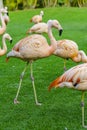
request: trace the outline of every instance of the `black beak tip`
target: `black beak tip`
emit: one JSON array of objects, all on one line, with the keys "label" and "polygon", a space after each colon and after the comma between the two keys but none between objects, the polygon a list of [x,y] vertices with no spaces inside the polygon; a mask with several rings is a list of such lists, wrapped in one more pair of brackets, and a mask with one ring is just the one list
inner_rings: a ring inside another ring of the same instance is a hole
[{"label": "black beak tip", "polygon": [[61,36],[63,31],[63,29],[60,29],[59,32],[59,36]]},{"label": "black beak tip", "polygon": [[11,38],[10,42],[11,44],[13,40]]},{"label": "black beak tip", "polygon": [[8,17],[9,15],[9,13],[7,12]]}]

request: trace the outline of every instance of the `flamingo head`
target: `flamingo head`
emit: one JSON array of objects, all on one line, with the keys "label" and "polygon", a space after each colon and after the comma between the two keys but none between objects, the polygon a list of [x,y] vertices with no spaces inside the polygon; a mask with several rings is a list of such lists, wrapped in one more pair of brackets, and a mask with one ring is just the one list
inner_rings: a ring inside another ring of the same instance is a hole
[{"label": "flamingo head", "polygon": [[63,29],[60,24],[58,20],[49,20],[47,23],[48,25],[54,28],[58,29],[59,33],[59,35],[60,37],[63,31]]},{"label": "flamingo head", "polygon": [[40,15],[43,16],[44,14],[44,12],[42,11],[40,11]]},{"label": "flamingo head", "polygon": [[3,39],[7,39],[11,42],[9,43],[12,43],[12,37],[7,33],[6,33],[3,35]]}]

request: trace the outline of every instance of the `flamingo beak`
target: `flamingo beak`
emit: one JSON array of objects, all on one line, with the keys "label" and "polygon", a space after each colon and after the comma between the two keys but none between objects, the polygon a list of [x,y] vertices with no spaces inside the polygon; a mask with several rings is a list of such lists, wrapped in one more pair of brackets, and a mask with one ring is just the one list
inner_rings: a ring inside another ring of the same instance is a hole
[{"label": "flamingo beak", "polygon": [[8,17],[9,15],[9,13],[7,12]]},{"label": "flamingo beak", "polygon": [[63,29],[60,29],[59,32],[59,36],[61,36],[63,31]]},{"label": "flamingo beak", "polygon": [[11,39],[10,42],[11,43],[14,41]]}]

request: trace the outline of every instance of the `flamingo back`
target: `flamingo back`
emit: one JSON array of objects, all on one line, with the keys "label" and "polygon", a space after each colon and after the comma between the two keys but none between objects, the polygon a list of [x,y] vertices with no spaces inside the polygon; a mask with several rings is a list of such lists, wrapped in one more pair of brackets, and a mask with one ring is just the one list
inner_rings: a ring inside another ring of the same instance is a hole
[{"label": "flamingo back", "polygon": [[39,33],[43,33],[43,32],[47,33],[48,32],[48,28],[46,23],[38,23],[34,25],[26,32],[29,33],[33,33],[31,32]]}]

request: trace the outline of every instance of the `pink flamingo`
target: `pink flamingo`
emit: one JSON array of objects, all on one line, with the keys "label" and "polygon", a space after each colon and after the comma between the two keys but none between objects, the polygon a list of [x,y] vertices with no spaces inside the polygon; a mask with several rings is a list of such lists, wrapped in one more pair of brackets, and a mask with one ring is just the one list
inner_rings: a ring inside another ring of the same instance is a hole
[{"label": "pink flamingo", "polygon": [[61,36],[62,31],[62,27],[59,25],[57,20],[56,19],[54,24],[53,20],[49,20],[48,23],[48,35],[50,39],[51,45],[49,45],[45,37],[41,35],[37,34],[34,34],[30,36],[28,36],[24,38],[17,43],[16,44],[13,48],[7,55],[7,59],[9,59],[11,57],[18,58],[23,60],[27,62],[26,66],[23,72],[22,72],[19,84],[18,90],[16,96],[14,100],[14,103],[20,103],[17,100],[19,93],[23,77],[29,63],[30,63],[31,78],[34,92],[35,99],[36,105],[42,105],[38,102],[35,88],[33,73],[32,66],[32,61],[43,58],[47,57],[51,55],[52,55],[52,54],[55,49],[57,44],[55,38],[53,36],[51,29],[53,27],[57,28],[59,31]]}]

